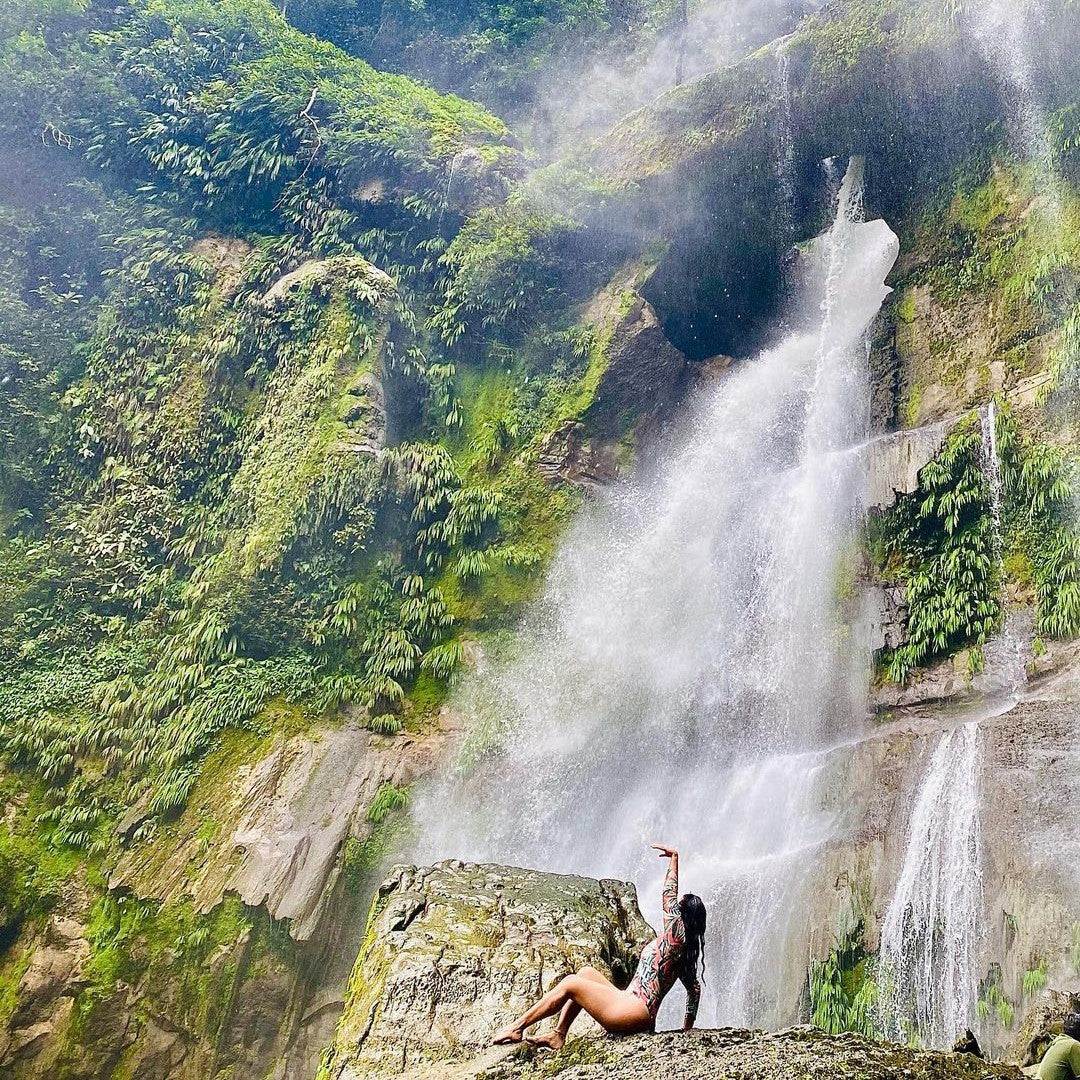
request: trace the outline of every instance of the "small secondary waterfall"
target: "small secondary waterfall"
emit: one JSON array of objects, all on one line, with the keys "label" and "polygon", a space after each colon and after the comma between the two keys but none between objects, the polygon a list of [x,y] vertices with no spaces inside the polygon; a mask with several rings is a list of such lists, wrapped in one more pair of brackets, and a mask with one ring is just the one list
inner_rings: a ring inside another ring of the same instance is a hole
[{"label": "small secondary waterfall", "polygon": [[[965,1028],[976,1026],[980,933],[983,912],[980,778],[983,764],[981,722],[1009,708],[1019,698],[1025,678],[1023,648],[1029,629],[1008,618],[1001,632],[984,647],[987,671],[978,688],[995,702],[980,715],[945,732],[933,750],[910,818],[905,855],[898,881],[882,925],[879,958],[880,1016],[887,1035],[900,1041],[915,1040],[934,1047],[949,1047]],[[996,407],[992,400],[981,414],[982,455],[998,561],[1001,557],[1000,538],[1002,476],[996,437]]]},{"label": "small secondary waterfall", "polygon": [[866,463],[860,454],[839,452],[863,442],[868,429],[867,332],[889,290],[884,284],[899,247],[885,222],[861,220],[862,163],[854,160],[843,179],[833,225],[807,252],[800,328],[759,358],[741,363],[693,404],[684,433],[637,478],[607,491],[579,516],[551,569],[544,596],[524,623],[513,658],[488,657],[459,690],[456,705],[472,722],[459,771],[417,798],[420,857],[500,860],[558,871],[630,877],[638,883],[646,914],[658,923],[661,866],[646,844],[665,841],[685,851],[684,889],[700,893],[710,908],[709,970],[701,1020],[712,1023],[773,1023],[792,1018],[804,973],[808,915],[800,899],[821,863],[820,852],[838,828],[838,813],[825,805],[821,789],[832,734],[864,715],[869,656],[845,624],[843,577],[860,524]]},{"label": "small secondary waterfall", "polygon": [[906,853],[900,877],[882,926],[879,967],[883,1018],[887,1036],[905,1042],[916,1039],[930,1046],[948,1046],[974,1020],[977,991],[977,934],[982,899],[981,876],[982,863],[979,794],[981,749],[979,725],[973,721],[946,731],[934,749],[911,816]]}]

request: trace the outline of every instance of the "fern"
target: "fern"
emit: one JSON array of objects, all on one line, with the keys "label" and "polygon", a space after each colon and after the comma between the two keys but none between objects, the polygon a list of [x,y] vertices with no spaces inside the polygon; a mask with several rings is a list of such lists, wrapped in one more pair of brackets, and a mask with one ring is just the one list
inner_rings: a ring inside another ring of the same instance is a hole
[{"label": "fern", "polygon": [[827,956],[822,960],[811,964],[808,976],[812,1024],[831,1034],[853,1031],[870,1038],[881,1038],[876,1016],[877,984],[866,972],[866,958],[861,941],[861,924],[838,938]]},{"label": "fern", "polygon": [[1022,985],[1023,995],[1028,998],[1033,997],[1046,987],[1048,976],[1047,965],[1045,959],[1039,959],[1032,967],[1024,972],[1022,979]]},{"label": "fern", "polygon": [[367,820],[374,824],[381,824],[393,812],[406,806],[409,800],[408,791],[385,781],[379,788],[367,812]]},{"label": "fern", "polygon": [[371,731],[384,736],[395,735],[402,729],[402,720],[393,714],[385,713],[372,717],[369,721],[367,725]]},{"label": "fern", "polygon": [[1000,617],[994,543],[986,482],[981,465],[981,438],[974,413],[953,430],[939,454],[920,471],[918,491],[902,497],[877,525],[883,540],[885,560],[900,568],[908,606],[907,641],[894,652],[887,667],[890,679],[903,683],[912,667],[970,644],[981,645],[990,639]]}]

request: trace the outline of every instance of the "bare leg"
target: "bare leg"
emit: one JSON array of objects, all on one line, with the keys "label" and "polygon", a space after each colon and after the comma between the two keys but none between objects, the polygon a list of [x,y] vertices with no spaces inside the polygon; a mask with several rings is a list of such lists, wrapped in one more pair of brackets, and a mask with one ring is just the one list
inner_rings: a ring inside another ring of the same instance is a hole
[{"label": "bare leg", "polygon": [[[527,1041],[536,1046],[548,1047],[557,1051],[563,1047],[570,1028],[583,1007],[571,999],[563,1007],[553,1031],[545,1035],[528,1037]],[[592,967],[587,966],[578,972],[579,977],[600,983],[612,985],[603,973]]]},{"label": "bare leg", "polygon": [[613,1033],[629,1033],[647,1030],[651,1025],[652,1019],[644,1003],[634,995],[618,989],[606,981],[602,983],[577,975],[572,975],[565,978],[512,1025],[493,1039],[495,1043],[521,1042],[525,1028],[547,1017],[560,1012],[567,1003],[572,1001],[589,1013],[607,1031]]}]

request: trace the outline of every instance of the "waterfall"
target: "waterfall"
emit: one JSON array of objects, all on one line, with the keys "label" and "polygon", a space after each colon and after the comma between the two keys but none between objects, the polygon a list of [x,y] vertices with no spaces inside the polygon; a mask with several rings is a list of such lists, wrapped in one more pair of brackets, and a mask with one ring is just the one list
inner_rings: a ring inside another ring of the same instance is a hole
[{"label": "waterfall", "polygon": [[784,213],[790,230],[795,218],[796,204],[794,123],[793,118],[790,60],[782,44],[777,51],[777,78],[781,99],[781,107],[779,114],[776,153],[776,167]]},{"label": "waterfall", "polygon": [[[984,647],[986,671],[978,678],[977,690],[997,702],[981,715],[943,733],[930,758],[909,822],[906,850],[898,881],[882,925],[878,976],[881,989],[880,1014],[887,1036],[941,1048],[950,1046],[965,1028],[975,1026],[982,899],[981,808],[979,782],[983,764],[981,722],[1010,708],[1019,698],[1025,678],[1024,647],[1030,636],[1030,625],[1021,616],[1007,618],[1001,631]],[[987,485],[997,561],[1001,560],[1000,532],[1002,477],[997,447],[995,402],[991,401],[981,413],[982,465]]]},{"label": "waterfall", "polygon": [[1001,539],[1002,489],[1002,475],[1000,458],[997,450],[996,405],[992,398],[980,413],[981,466],[988,490],[993,553],[999,579],[1004,580],[1003,555]]},{"label": "waterfall", "polygon": [[797,330],[754,360],[742,362],[691,404],[684,430],[631,480],[606,491],[579,515],[551,568],[544,595],[526,619],[509,658],[489,657],[463,682],[454,704],[471,721],[459,768],[416,799],[420,858],[490,859],[559,871],[629,877],[637,882],[646,915],[658,922],[662,865],[646,847],[652,840],[674,844],[685,852],[683,889],[699,893],[709,907],[708,974],[702,1022],[771,1024],[793,1019],[805,971],[808,915],[800,900],[839,821],[821,797],[830,737],[864,715],[869,658],[844,624],[842,575],[860,527],[865,465],[861,455],[839,452],[864,440],[868,429],[867,332],[889,290],[883,283],[898,253],[897,239],[884,222],[861,220],[862,166],[855,159],[846,171],[831,229],[808,248]]},{"label": "waterfall", "polygon": [[936,1047],[948,1046],[974,1021],[977,992],[977,947],[982,895],[979,787],[981,740],[978,722],[969,722],[944,733],[933,752],[911,816],[906,852],[898,884],[882,925],[878,979],[881,989],[881,1009],[886,1035],[903,1042],[915,1040]]}]

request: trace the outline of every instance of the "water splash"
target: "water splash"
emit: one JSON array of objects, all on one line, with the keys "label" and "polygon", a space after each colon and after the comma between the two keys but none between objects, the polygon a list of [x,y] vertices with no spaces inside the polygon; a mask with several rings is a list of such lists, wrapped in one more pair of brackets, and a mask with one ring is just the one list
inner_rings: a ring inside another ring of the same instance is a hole
[{"label": "water splash", "polygon": [[1061,192],[1061,180],[1043,101],[1040,95],[1032,64],[1032,48],[1037,46],[1038,37],[1030,30],[1030,23],[1039,16],[1041,0],[981,0],[972,8],[972,25],[976,41],[984,57],[1002,83],[1011,133],[1018,152],[1033,162],[1039,174],[1041,216],[1049,229],[1055,232],[1063,226],[1064,219]]},{"label": "water splash", "polygon": [[882,926],[878,977],[881,988],[881,1014],[886,1036],[904,1042],[914,1039],[935,1047],[949,1046],[974,1021],[977,992],[978,930],[982,904],[982,856],[979,789],[981,738],[978,722],[969,722],[944,733],[933,751],[911,816],[906,853],[897,886]]},{"label": "water splash", "polygon": [[843,625],[838,576],[858,532],[866,469],[861,455],[837,452],[864,440],[868,431],[867,331],[888,291],[883,282],[897,255],[897,239],[882,221],[861,221],[862,162],[854,161],[843,181],[831,230],[811,246],[803,291],[804,325],[774,349],[738,367],[693,405],[686,429],[641,477],[608,491],[579,516],[552,567],[545,593],[523,626],[515,659],[491,663],[468,679],[456,704],[474,722],[464,755],[482,765],[444,780],[417,801],[421,857],[493,859],[558,870],[634,878],[649,915],[657,920],[661,866],[645,849],[650,840],[673,843],[686,851],[684,887],[701,894],[710,907],[709,974],[702,1018],[713,1023],[776,1023],[793,1018],[805,962],[807,908],[800,901],[839,822],[820,797],[826,746],[850,717],[863,715],[869,658]]}]

